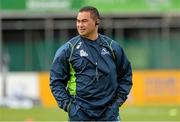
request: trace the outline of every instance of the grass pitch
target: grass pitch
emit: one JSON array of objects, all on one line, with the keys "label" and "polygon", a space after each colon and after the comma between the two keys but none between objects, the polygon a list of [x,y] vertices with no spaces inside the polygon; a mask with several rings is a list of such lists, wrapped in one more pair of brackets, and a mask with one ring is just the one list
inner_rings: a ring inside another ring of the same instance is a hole
[{"label": "grass pitch", "polygon": [[[143,106],[137,107],[123,106],[120,110],[121,119],[124,121],[180,121],[180,106],[147,106],[141,107]],[[0,108],[0,121],[23,121],[27,122],[44,121],[66,121],[68,120],[68,116],[67,115],[63,110],[56,108],[52,108],[34,107],[36,108],[28,109],[16,109],[4,108]]]}]

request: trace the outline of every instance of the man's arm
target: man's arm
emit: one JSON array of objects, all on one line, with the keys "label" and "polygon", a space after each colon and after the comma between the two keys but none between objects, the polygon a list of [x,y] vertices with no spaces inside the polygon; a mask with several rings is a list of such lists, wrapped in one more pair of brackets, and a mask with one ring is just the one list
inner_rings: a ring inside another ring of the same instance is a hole
[{"label": "man's arm", "polygon": [[61,108],[66,111],[67,111],[67,108],[70,103],[70,96],[68,94],[66,89],[67,83],[69,79],[69,71],[68,54],[68,45],[67,43],[57,51],[54,59],[52,65],[50,72],[50,87],[51,91],[59,106]]},{"label": "man's arm", "polygon": [[118,88],[117,96],[116,101],[120,107],[124,102],[125,102],[130,91],[132,87],[132,70],[131,65],[129,61],[122,48],[115,42],[115,51],[114,49],[115,56],[115,60],[117,71]]}]

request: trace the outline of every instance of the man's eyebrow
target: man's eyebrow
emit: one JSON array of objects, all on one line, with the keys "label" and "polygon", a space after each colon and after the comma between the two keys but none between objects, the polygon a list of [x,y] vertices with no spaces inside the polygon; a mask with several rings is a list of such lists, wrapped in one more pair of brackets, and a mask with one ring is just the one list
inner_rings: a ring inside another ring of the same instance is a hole
[{"label": "man's eyebrow", "polygon": [[85,19],[79,20],[81,19],[75,19],[78,21],[87,21],[89,19]]}]

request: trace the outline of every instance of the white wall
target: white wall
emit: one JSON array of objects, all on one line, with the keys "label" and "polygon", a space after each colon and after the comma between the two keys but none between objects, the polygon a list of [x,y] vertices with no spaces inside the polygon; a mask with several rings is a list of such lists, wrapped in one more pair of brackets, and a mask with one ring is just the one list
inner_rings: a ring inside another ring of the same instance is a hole
[{"label": "white wall", "polygon": [[[7,77],[6,86],[6,91],[7,97],[24,96],[29,98],[38,99],[39,97],[39,84],[38,77],[37,73],[30,72],[24,73],[26,72],[10,72],[12,73],[8,73]],[[0,98],[2,98],[3,94],[2,77],[1,73],[0,75]]]}]

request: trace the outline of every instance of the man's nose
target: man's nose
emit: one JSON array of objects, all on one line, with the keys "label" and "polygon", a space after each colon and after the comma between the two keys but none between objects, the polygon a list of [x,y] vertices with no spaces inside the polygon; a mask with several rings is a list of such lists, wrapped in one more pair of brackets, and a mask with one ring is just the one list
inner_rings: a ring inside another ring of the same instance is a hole
[{"label": "man's nose", "polygon": [[84,26],[83,22],[79,22],[79,27],[83,27]]}]

